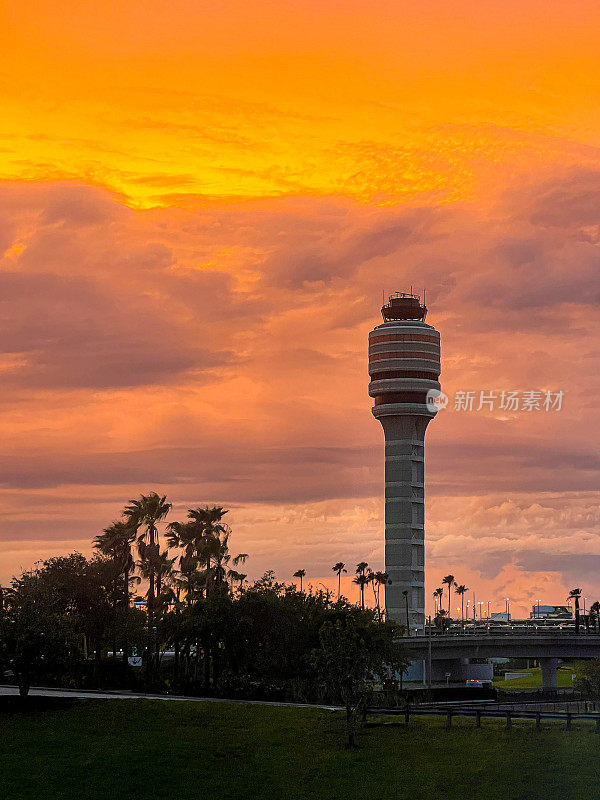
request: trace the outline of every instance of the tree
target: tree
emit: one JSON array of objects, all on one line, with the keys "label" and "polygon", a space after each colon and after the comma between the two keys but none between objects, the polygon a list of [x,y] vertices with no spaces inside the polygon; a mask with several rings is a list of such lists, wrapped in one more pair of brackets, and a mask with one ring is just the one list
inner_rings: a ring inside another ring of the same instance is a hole
[{"label": "tree", "polygon": [[0,623],[0,633],[4,658],[12,670],[17,681],[21,698],[27,696],[33,679],[49,678],[79,660],[80,656],[76,643],[74,620],[64,611],[60,609],[61,603],[52,595],[48,582],[40,578],[40,571],[33,571],[13,580],[4,600],[4,609]]},{"label": "tree", "polygon": [[198,542],[202,535],[202,531],[196,523],[189,522],[172,522],[167,527],[166,538],[169,548],[180,548],[184,551],[179,557],[179,568],[181,576],[181,587],[185,593],[186,602],[189,606],[193,601],[195,593],[199,590],[199,583],[197,570],[199,563],[199,547]]},{"label": "tree", "polygon": [[331,569],[337,574],[338,580],[338,593],[337,598],[339,601],[341,594],[341,574],[342,572],[346,573],[347,571],[345,568],[345,563],[340,561],[335,564]]},{"label": "tree", "polygon": [[436,602],[436,612],[440,606],[441,608],[442,597],[443,599],[444,589],[441,587],[435,589],[433,593],[434,599]]},{"label": "tree", "polygon": [[593,659],[591,660],[579,662],[575,667],[576,679],[575,684],[575,688],[580,691],[588,698],[592,700],[600,700],[600,659]]},{"label": "tree", "polygon": [[138,551],[142,564],[146,565],[149,581],[149,586],[147,598],[149,654],[147,665],[148,669],[148,678],[152,673],[152,663],[154,648],[154,619],[156,600],[156,565],[160,556],[160,547],[157,523],[165,518],[171,509],[171,504],[166,501],[166,496],[161,496],[152,491],[149,495],[140,495],[140,499],[131,501],[129,505],[124,508],[123,515],[127,524],[135,528],[138,533],[137,537]]},{"label": "tree", "polygon": [[228,571],[228,578],[231,582],[232,590],[233,591],[234,582],[239,582],[239,588],[240,592],[242,590],[243,582],[247,578],[247,574],[239,572],[230,568]]},{"label": "tree", "polygon": [[379,620],[382,618],[380,600],[380,587],[389,584],[389,577],[388,572],[378,571],[374,573],[373,582],[374,590],[375,594],[376,608]]},{"label": "tree", "polygon": [[123,647],[123,663],[127,665],[128,653],[127,627],[130,598],[130,586],[131,576],[134,566],[134,561],[131,547],[136,537],[136,528],[132,525],[118,520],[104,529],[102,534],[95,537],[94,546],[104,555],[114,560],[118,573],[123,579],[121,603],[125,618],[124,623],[125,639]]},{"label": "tree", "polygon": [[293,575],[293,577],[298,578],[299,578],[300,582],[300,592],[304,591],[303,590],[303,579],[306,575],[306,571],[303,569],[298,569]]},{"label": "tree", "polygon": [[447,575],[442,579],[442,583],[448,585],[448,615],[450,615],[451,609],[451,589],[454,584],[455,586],[455,580],[453,575]]},{"label": "tree", "polygon": [[356,576],[352,581],[360,587],[360,602],[361,608],[365,608],[364,593],[365,587],[369,581],[367,575],[367,571],[369,567],[367,562],[361,562],[356,565]]},{"label": "tree", "polygon": [[451,620],[448,613],[445,609],[439,608],[436,615],[434,619],[434,623],[435,627],[443,633],[447,630],[450,624]]},{"label": "tree", "polygon": [[464,585],[455,585],[455,593],[460,596],[461,600],[461,625],[464,629],[464,594],[468,591],[468,587]]},{"label": "tree", "polygon": [[319,645],[312,653],[312,666],[329,697],[334,701],[342,701],[346,709],[346,719],[347,747],[354,747],[356,716],[361,704],[365,703],[369,682],[386,678],[404,670],[408,664],[402,657],[395,641],[399,633],[398,626],[391,622],[375,625],[373,613],[361,611],[347,614],[334,620],[325,621],[319,631]]},{"label": "tree", "polygon": [[228,541],[231,530],[222,520],[228,511],[219,506],[205,506],[188,510],[188,517],[196,527],[198,534],[196,541],[196,551],[200,565],[206,566],[205,587],[206,595],[210,592],[214,586],[221,586],[226,580],[226,570],[223,563],[228,559]]},{"label": "tree", "polygon": [[[242,573],[235,569],[229,568],[227,574],[228,579],[231,580],[232,590],[234,581],[239,581],[239,591],[242,591],[243,582],[247,577],[247,573]],[[232,558],[232,563],[236,568],[240,564],[244,564],[250,556],[246,553],[241,553]]]}]

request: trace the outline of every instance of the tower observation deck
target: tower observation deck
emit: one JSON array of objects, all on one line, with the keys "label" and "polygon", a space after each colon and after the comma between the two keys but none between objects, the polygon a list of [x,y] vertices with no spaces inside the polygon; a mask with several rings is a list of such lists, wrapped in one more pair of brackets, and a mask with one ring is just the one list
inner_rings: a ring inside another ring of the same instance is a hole
[{"label": "tower observation deck", "polygon": [[381,309],[384,322],[369,332],[369,395],[374,399],[373,414],[382,424],[385,438],[385,568],[391,583],[385,587],[387,617],[405,625],[408,598],[409,627],[413,631],[423,628],[425,616],[424,527],[424,439],[427,426],[436,413],[435,405],[426,402],[428,390],[440,390],[440,335],[434,328],[424,322],[428,310],[418,295],[396,292]]}]

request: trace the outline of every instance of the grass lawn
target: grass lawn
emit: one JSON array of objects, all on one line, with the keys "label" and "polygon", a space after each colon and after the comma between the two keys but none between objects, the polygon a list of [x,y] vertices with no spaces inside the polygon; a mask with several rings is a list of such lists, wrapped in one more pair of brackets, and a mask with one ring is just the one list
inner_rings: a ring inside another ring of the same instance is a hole
[{"label": "grass lawn", "polygon": [[[508,690],[517,689],[540,688],[542,684],[541,681],[541,668],[530,668],[532,669],[506,670],[516,672],[529,673],[530,677],[524,678],[519,678],[505,681],[503,676],[494,679],[493,683],[496,687]],[[568,665],[561,665],[557,673],[557,687],[573,687],[572,675],[575,671]]]},{"label": "grass lawn", "polygon": [[267,800],[396,798],[437,800],[447,796],[468,800],[561,800],[600,798],[597,780],[597,753],[600,737],[591,726],[576,723],[570,732],[550,723],[537,732],[531,724],[517,722],[509,732],[496,721],[484,721],[481,729],[475,729],[473,720],[458,721],[452,731],[445,731],[443,719],[416,720],[407,730],[402,726],[372,727],[359,732],[357,750],[345,751],[341,714],[314,710],[221,704],[127,700],[83,701],[65,709],[14,715],[0,714],[0,770],[3,798],[81,800],[128,800],[212,798],[216,800],[260,798]]}]

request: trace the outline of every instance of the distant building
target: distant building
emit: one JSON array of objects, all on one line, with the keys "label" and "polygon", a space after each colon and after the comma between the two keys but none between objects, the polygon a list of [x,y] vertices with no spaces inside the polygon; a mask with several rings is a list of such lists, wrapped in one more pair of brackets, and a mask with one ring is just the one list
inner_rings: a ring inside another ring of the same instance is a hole
[{"label": "distant building", "polygon": [[511,617],[510,613],[502,612],[492,612],[490,616],[490,620],[498,622],[511,622]]},{"label": "distant building", "polygon": [[571,608],[565,605],[536,605],[538,604],[532,606],[532,610],[530,614],[530,619],[558,619],[571,620],[573,617],[573,613]]}]

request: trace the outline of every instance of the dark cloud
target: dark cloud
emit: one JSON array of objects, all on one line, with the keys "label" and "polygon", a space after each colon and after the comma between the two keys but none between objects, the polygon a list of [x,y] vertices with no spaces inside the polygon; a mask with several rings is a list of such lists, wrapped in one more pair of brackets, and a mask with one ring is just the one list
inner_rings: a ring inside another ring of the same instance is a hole
[{"label": "dark cloud", "polygon": [[199,438],[185,447],[165,447],[124,452],[53,453],[51,457],[42,451],[25,452],[13,457],[0,457],[0,471],[3,487],[34,489],[70,485],[121,486],[126,487],[201,484],[207,498],[214,497],[229,503],[292,502],[320,501],[329,498],[332,490],[331,475],[336,473],[335,492],[338,497],[371,496],[378,488],[378,482],[364,483],[356,471],[355,464],[373,462],[375,453],[372,448],[301,447],[291,446],[287,448],[241,444],[220,449],[217,442],[207,443]]},{"label": "dark cloud", "polygon": [[600,225],[600,170],[576,169],[566,176],[553,179],[535,187],[530,193],[531,205],[528,215],[531,222],[536,226],[561,228]]},{"label": "dark cloud", "polygon": [[164,382],[187,370],[206,370],[229,362],[230,356],[222,350],[208,350],[197,343],[186,341],[185,328],[179,320],[168,320],[150,300],[141,296],[120,295],[87,278],[39,273],[2,272],[0,276],[0,322],[3,331],[0,352],[17,358],[16,363],[5,372],[5,382],[14,389],[109,388]]}]

